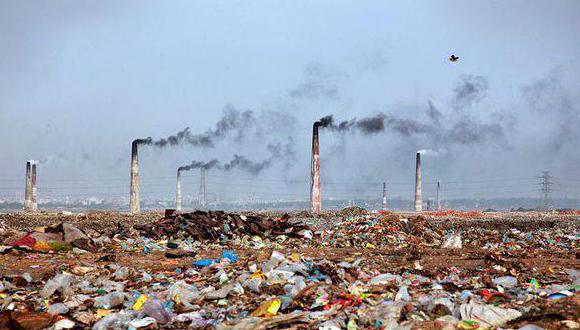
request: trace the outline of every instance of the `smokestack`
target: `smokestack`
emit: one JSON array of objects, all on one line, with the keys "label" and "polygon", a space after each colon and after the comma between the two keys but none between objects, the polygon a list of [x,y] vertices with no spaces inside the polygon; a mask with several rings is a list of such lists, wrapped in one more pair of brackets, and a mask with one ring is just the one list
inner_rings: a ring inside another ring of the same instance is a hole
[{"label": "smokestack", "polygon": [[32,163],[31,168],[31,194],[30,207],[32,212],[37,212],[38,208],[37,199],[37,168],[36,163]]},{"label": "smokestack", "polygon": [[382,210],[386,210],[387,208],[387,201],[386,186],[386,182],[383,182],[382,202]]},{"label": "smokestack", "polygon": [[31,211],[32,188],[31,164],[31,161],[27,161],[26,166],[25,188],[24,210],[28,212]]},{"label": "smokestack", "polygon": [[440,189],[440,181],[437,181],[436,199],[437,209],[438,211],[441,210]]},{"label": "smokestack", "polygon": [[181,171],[179,168],[177,171],[177,175],[176,194],[176,211],[181,211],[182,207],[182,193],[181,195],[182,186]]},{"label": "smokestack", "polygon": [[321,213],[321,198],[320,175],[320,168],[319,145],[319,130],[320,122],[316,121],[313,126],[312,147],[311,179],[311,211],[314,213]]},{"label": "smokestack", "polygon": [[418,212],[422,212],[422,196],[421,175],[421,153],[417,151],[416,158],[416,174],[415,195],[415,211]]},{"label": "smokestack", "polygon": [[131,214],[136,214],[140,213],[139,187],[139,179],[138,148],[138,140],[132,141],[131,164],[131,172],[130,195],[130,210]]},{"label": "smokestack", "polygon": [[206,171],[205,167],[201,167],[200,170],[200,193],[201,205],[204,209],[205,208],[207,204],[207,194],[206,175]]}]

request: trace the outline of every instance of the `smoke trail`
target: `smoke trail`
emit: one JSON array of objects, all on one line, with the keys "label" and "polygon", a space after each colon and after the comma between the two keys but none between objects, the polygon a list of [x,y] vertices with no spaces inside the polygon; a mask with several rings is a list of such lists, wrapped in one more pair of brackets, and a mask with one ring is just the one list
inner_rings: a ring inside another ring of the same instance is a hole
[{"label": "smoke trail", "polygon": [[370,134],[377,133],[384,131],[385,127],[384,123],[386,116],[381,113],[374,115],[376,116],[361,119],[356,122],[356,127],[362,132],[366,134]]},{"label": "smoke trail", "polygon": [[283,145],[279,143],[275,145],[271,143],[267,145],[267,149],[271,156],[261,161],[255,161],[241,155],[235,154],[233,159],[223,165],[216,159],[207,162],[199,161],[192,161],[191,164],[177,168],[180,171],[188,171],[193,169],[202,168],[208,170],[213,168],[225,171],[231,171],[237,169],[256,175],[263,171],[277,161],[285,160],[286,162],[285,167],[290,166],[291,162],[295,157],[295,152],[293,149],[293,141],[291,137],[289,137],[287,143]]},{"label": "smoke trail", "polygon": [[374,116],[365,118],[358,120],[356,118],[349,120],[344,121],[337,123],[335,123],[333,115],[328,115],[319,119],[316,123],[317,123],[318,127],[328,129],[337,132],[345,132],[353,130],[359,131],[365,134],[371,134],[378,133],[384,131],[385,127],[384,123],[386,116],[381,113]]},{"label": "smoke trail", "polygon": [[139,145],[150,145],[162,148],[168,146],[172,146],[184,144],[188,144],[197,147],[204,147],[211,148],[215,146],[216,142],[220,141],[229,136],[234,136],[235,140],[239,142],[244,139],[249,127],[253,127],[256,123],[256,119],[253,112],[249,110],[243,111],[236,110],[232,105],[227,105],[225,109],[222,117],[216,124],[215,129],[210,129],[203,133],[199,134],[192,134],[189,128],[184,129],[171,136],[157,140],[154,140],[150,137],[143,139],[138,139],[134,141]]},{"label": "smoke trail", "polygon": [[214,168],[219,167],[219,162],[216,158],[212,160],[207,162],[199,161],[193,161],[188,165],[179,167],[177,171],[189,171],[193,169],[203,169],[208,170]]},{"label": "smoke trail", "polygon": [[464,118],[453,124],[452,127],[446,131],[445,137],[447,144],[474,144],[481,143],[489,139],[494,139],[503,138],[504,136],[503,128],[498,123],[480,123],[471,118]]},{"label": "smoke trail", "polygon": [[432,149],[422,149],[417,151],[417,153],[419,153],[422,155],[438,156],[438,155],[446,153],[448,151],[444,148],[441,148],[436,150]]},{"label": "smoke trail", "polygon": [[394,114],[385,115],[385,119],[387,127],[404,136],[410,136],[416,134],[421,134],[433,131],[433,129],[430,125],[419,122],[415,120],[396,117]]},{"label": "smoke trail", "polygon": [[467,75],[462,77],[460,81],[454,90],[454,97],[452,103],[454,108],[457,110],[470,107],[475,103],[480,102],[486,95],[486,93],[489,88],[489,84],[487,78],[480,76]]},{"label": "smoke trail", "polygon": [[255,175],[259,174],[262,170],[270,166],[272,162],[272,157],[259,162],[253,161],[243,156],[235,154],[233,159],[229,162],[223,166],[223,170],[228,171],[235,169],[240,169]]}]

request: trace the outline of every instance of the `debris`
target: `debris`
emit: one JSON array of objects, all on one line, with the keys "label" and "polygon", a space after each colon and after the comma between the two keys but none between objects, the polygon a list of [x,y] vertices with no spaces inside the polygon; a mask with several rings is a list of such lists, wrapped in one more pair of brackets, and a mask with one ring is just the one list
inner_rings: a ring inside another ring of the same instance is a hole
[{"label": "debris", "polygon": [[[0,242],[5,247],[0,275],[0,328],[70,329],[75,328],[111,329],[173,329],[177,328],[254,329],[292,328],[297,329],[410,329],[414,328],[477,329],[496,327],[533,330],[539,328],[573,328],[577,326],[579,277],[575,252],[578,248],[579,222],[543,216],[535,220],[479,219],[475,214],[449,213],[449,218],[437,215],[411,216],[388,212],[375,213],[361,209],[349,209],[313,217],[301,214],[300,220],[274,214],[249,215],[219,212],[169,213],[162,220],[155,215],[142,222],[114,223],[106,234],[101,225],[92,228],[81,222],[51,221],[59,225],[35,224],[35,229],[12,230],[13,235]],[[74,220],[82,221],[86,216],[75,215]]]},{"label": "debris", "polygon": [[236,235],[240,236],[245,235],[266,237],[283,235],[297,238],[301,237],[300,232],[308,228],[305,224],[289,222],[289,218],[286,214],[279,219],[272,219],[259,216],[246,216],[218,211],[212,211],[208,212],[200,211],[189,213],[171,214],[157,221],[150,225],[138,225],[134,227],[145,236],[158,239],[163,237],[186,238],[190,237],[196,240],[215,240]]},{"label": "debris", "polygon": [[460,307],[461,320],[469,320],[476,321],[480,324],[487,327],[492,326],[500,326],[512,320],[516,319],[522,315],[522,313],[514,309],[506,309],[493,306],[470,303],[471,304],[462,304]]}]

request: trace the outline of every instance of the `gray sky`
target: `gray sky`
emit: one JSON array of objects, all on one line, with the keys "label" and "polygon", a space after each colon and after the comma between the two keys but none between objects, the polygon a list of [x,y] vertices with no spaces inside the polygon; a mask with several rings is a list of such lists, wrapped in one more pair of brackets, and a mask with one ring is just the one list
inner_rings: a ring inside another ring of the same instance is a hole
[{"label": "gray sky", "polygon": [[[165,138],[188,126],[194,134],[213,128],[227,105],[240,110],[253,110],[259,119],[266,111],[286,114],[284,122],[258,136],[253,131],[243,142],[228,137],[211,149],[185,146],[163,148],[143,147],[140,151],[144,196],[172,197],[176,168],[195,160],[219,159],[225,163],[237,153],[258,161],[268,157],[267,143],[282,144],[291,136],[296,157],[275,163],[254,178],[248,173],[213,173],[209,180],[215,194],[235,195],[245,191],[281,198],[307,198],[312,121],[331,113],[339,120],[371,116],[380,113],[428,123],[429,100],[442,115],[442,126],[466,119],[482,125],[499,125],[503,133],[475,143],[460,143],[421,134],[406,136],[390,129],[370,137],[353,131],[343,135],[326,131],[321,134],[323,181],[323,189],[335,197],[376,194],[361,183],[391,181],[392,195],[411,196],[414,165],[415,150],[434,149],[424,157],[425,181],[443,180],[449,196],[537,196],[534,178],[545,168],[561,179],[568,175],[579,181],[561,184],[559,195],[579,196],[580,152],[576,144],[580,134],[580,1],[356,1],[126,1],[0,1],[0,196],[21,196],[26,159],[49,160],[39,167],[40,189],[47,195],[91,196],[123,196],[128,194],[130,142],[139,137]],[[480,81],[481,91],[458,101],[462,81]],[[185,194],[196,194],[197,173],[191,172]],[[489,180],[483,188],[468,188],[469,181]],[[455,64],[446,60],[451,53],[461,57]]]}]

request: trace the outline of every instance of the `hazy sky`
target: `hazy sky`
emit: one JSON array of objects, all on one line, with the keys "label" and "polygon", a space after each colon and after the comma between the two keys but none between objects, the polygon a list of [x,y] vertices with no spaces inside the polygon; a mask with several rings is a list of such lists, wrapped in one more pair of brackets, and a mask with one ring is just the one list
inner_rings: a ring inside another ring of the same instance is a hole
[{"label": "hazy sky", "polygon": [[[235,153],[259,161],[269,157],[267,144],[287,145],[295,151],[294,157],[276,161],[256,177],[244,172],[212,172],[208,180],[213,193],[236,195],[245,190],[280,198],[307,198],[312,122],[330,113],[339,121],[381,114],[449,129],[465,122],[462,133],[483,134],[468,141],[451,133],[446,139],[422,133],[406,135],[394,129],[368,136],[358,132],[336,133],[322,131],[321,140],[323,190],[335,197],[375,195],[364,182],[390,183],[392,194],[411,198],[415,152],[419,149],[433,149],[424,156],[425,181],[442,180],[449,196],[536,196],[539,171],[550,170],[562,184],[555,193],[578,196],[580,179],[580,112],[580,1],[269,1],[50,1],[0,0],[0,196],[21,196],[26,159],[48,160],[39,166],[39,188],[44,194],[78,196],[124,196],[128,194],[130,142],[137,137],[165,138],[188,126],[194,134],[213,129],[226,108],[253,111],[262,125],[270,125],[269,113],[287,116],[260,136],[252,129],[243,141],[229,136],[211,148],[180,146],[161,149],[145,146],[140,149],[143,196],[173,197],[175,169],[194,160],[206,161],[215,158],[227,163]],[[187,176],[185,194],[197,194],[197,171]],[[430,100],[440,117],[437,126],[428,114]],[[469,187],[469,182],[492,180],[482,186]],[[447,59],[453,53],[461,58],[454,64]],[[465,89],[465,82],[474,83],[478,90]],[[563,183],[565,175],[578,181]],[[489,135],[491,128],[501,130]]]}]

